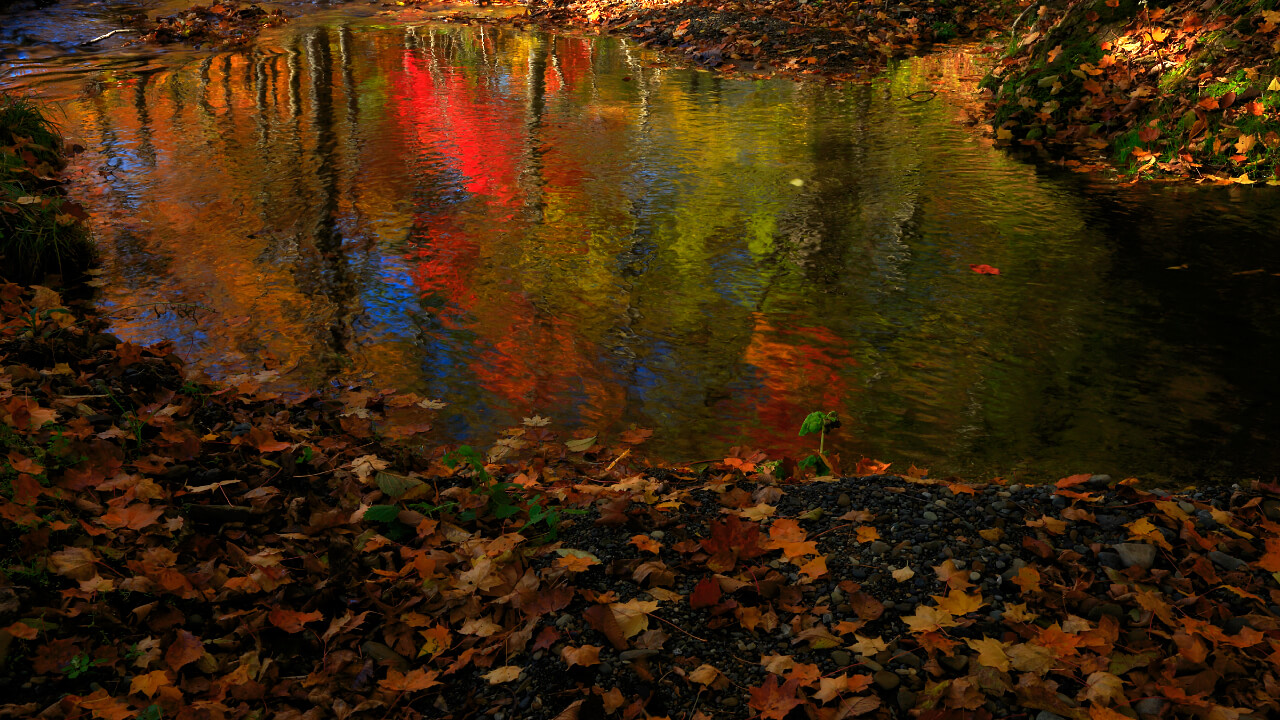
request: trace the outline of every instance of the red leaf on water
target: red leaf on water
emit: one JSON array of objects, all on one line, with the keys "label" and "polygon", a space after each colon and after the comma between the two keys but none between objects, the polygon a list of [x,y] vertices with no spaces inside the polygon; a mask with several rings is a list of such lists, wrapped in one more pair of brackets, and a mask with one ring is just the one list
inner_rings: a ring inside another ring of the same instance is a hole
[{"label": "red leaf on water", "polygon": [[970,268],[974,273],[988,275],[998,275],[1001,273],[999,269],[986,264],[970,264]]}]

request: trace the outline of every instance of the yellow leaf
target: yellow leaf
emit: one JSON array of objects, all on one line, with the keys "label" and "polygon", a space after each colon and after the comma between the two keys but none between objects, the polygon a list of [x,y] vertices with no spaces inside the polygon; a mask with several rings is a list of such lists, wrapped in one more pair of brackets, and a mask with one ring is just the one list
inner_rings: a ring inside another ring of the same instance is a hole
[{"label": "yellow leaf", "polygon": [[848,649],[861,655],[868,656],[874,655],[887,649],[887,643],[880,638],[870,638],[855,634],[856,642],[848,647]]},{"label": "yellow leaf", "polygon": [[688,677],[690,681],[706,686],[712,685],[720,675],[720,672],[714,667],[708,664],[703,664],[690,673]]},{"label": "yellow leaf", "polygon": [[629,638],[637,635],[647,629],[649,623],[647,613],[656,611],[659,603],[655,601],[642,601],[637,599],[624,603],[614,603],[609,606],[619,627],[623,633],[624,637]]},{"label": "yellow leaf", "polygon": [[999,670],[1003,672],[1008,672],[1010,668],[1010,662],[1003,643],[993,638],[985,637],[979,640],[970,639],[966,641],[969,647],[978,653],[977,660],[979,664]]},{"label": "yellow leaf", "polygon": [[776,513],[776,507],[763,503],[741,511],[741,516],[752,520],[758,522],[766,518],[771,517]]},{"label": "yellow leaf", "polygon": [[869,543],[880,539],[880,534],[876,528],[867,526],[857,527],[856,536],[858,543]]},{"label": "yellow leaf", "polygon": [[154,696],[161,687],[168,686],[172,684],[166,671],[162,670],[157,670],[149,673],[136,676],[133,679],[130,686],[130,694],[141,694],[150,698]]},{"label": "yellow leaf", "polygon": [[940,608],[953,615],[962,616],[971,612],[975,612],[986,604],[982,599],[980,594],[971,596],[959,591],[953,590],[946,596],[932,596]]},{"label": "yellow leaf", "polygon": [[914,634],[934,631],[947,627],[953,627],[959,624],[951,614],[940,608],[921,605],[913,616],[906,616],[901,618]]},{"label": "yellow leaf", "polygon": [[490,685],[495,685],[513,681],[519,678],[521,674],[521,669],[519,666],[510,665],[500,667],[482,676],[488,681]]},{"label": "yellow leaf", "polygon": [[891,572],[892,577],[899,582],[904,582],[914,577],[915,573],[908,565]]},{"label": "yellow leaf", "polygon": [[1054,666],[1054,657],[1052,649],[1026,643],[1019,643],[1008,648],[1007,653],[1014,669],[1024,672],[1034,672],[1042,675]]}]

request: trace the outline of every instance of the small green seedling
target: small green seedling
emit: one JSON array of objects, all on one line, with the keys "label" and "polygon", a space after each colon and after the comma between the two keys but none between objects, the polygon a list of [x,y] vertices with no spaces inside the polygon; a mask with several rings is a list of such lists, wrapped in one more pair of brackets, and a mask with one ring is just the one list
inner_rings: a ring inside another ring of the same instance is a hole
[{"label": "small green seedling", "polygon": [[816,411],[810,413],[802,423],[799,434],[801,436],[809,435],[816,432],[820,436],[818,453],[805,458],[799,463],[800,467],[813,468],[817,474],[822,475],[829,473],[831,468],[825,460],[825,433],[840,427],[841,424],[835,412],[826,412]]}]

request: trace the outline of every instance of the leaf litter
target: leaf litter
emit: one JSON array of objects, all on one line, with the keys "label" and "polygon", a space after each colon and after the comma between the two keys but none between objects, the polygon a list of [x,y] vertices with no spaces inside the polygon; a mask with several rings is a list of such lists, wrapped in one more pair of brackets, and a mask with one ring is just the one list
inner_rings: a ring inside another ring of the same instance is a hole
[{"label": "leaf litter", "polygon": [[[785,478],[760,454],[736,450],[703,473],[615,459],[631,446],[594,437],[574,451],[540,422],[508,431],[527,443],[481,470],[495,479],[521,477],[509,516],[470,463],[447,463],[444,448],[423,453],[385,439],[386,408],[414,407],[420,399],[383,391],[359,394],[360,415],[312,397],[284,398],[251,380],[220,387],[191,378],[170,346],[135,347],[100,332],[91,317],[64,325],[32,308],[35,290],[0,285],[0,350],[6,361],[0,381],[6,452],[0,513],[6,559],[0,586],[0,652],[8,695],[0,715],[43,718],[598,717],[620,718],[789,717],[998,717],[1029,707],[1072,719],[1181,714],[1221,719],[1276,714],[1280,636],[1280,487],[1261,483],[1175,495],[1084,474],[1041,488],[962,483],[914,468],[910,477]],[[533,520],[549,503],[568,512],[553,527]],[[883,473],[886,464],[864,459],[856,465]]]}]

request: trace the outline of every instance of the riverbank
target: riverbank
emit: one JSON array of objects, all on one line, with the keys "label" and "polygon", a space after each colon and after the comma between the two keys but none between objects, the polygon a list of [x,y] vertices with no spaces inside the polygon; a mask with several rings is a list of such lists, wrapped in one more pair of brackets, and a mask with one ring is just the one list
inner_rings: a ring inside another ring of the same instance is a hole
[{"label": "riverbank", "polygon": [[0,708],[4,716],[43,717],[395,717],[785,717],[798,707],[820,718],[966,712],[975,717],[1153,717],[1184,713],[1215,717],[1264,717],[1275,713],[1273,645],[1280,639],[1280,502],[1276,487],[1210,488],[1183,495],[1148,492],[1101,475],[1066,478],[1054,486],[1022,487],[879,475],[794,481],[760,458],[728,458],[699,473],[638,463],[630,450],[644,433],[612,440],[560,437],[536,418],[506,431],[489,451],[412,450],[403,442],[437,407],[431,400],[385,391],[353,391],[339,399],[281,397],[245,376],[220,387],[189,376],[171,348],[123,344],[49,290],[7,284],[1,290],[5,463],[0,504],[5,562],[0,590],[0,684],[15,701]]},{"label": "riverbank", "polygon": [[33,281],[49,273],[65,275],[71,280],[86,270],[93,261],[95,252],[87,230],[80,222],[88,216],[77,203],[67,200],[61,174],[66,164],[66,156],[78,150],[65,146],[55,127],[32,101],[0,92],[0,276],[17,281]]},{"label": "riverbank", "polygon": [[1086,0],[1046,7],[1024,24],[1010,49],[983,84],[992,92],[992,122],[1000,142],[1033,149],[1043,155],[1068,158],[1073,167],[1117,167],[1134,179],[1188,179],[1225,184],[1276,183],[1280,133],[1280,70],[1273,53],[1280,34],[1280,15],[1267,4],[1233,0],[1218,3],[1176,2],[1155,8],[1135,1]]}]

